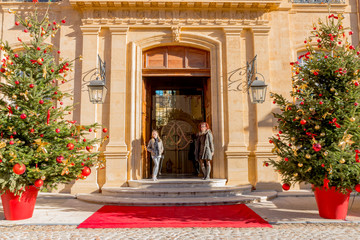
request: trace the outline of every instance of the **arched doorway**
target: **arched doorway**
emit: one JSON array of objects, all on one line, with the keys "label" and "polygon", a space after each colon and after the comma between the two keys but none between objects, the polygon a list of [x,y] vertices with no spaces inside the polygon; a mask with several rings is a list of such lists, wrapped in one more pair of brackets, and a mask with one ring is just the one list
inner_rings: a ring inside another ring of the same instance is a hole
[{"label": "arched doorway", "polygon": [[142,157],[144,170],[143,175],[146,179],[151,176],[152,166],[150,155],[146,150],[145,145],[150,138],[151,132],[154,129],[158,130],[163,141],[165,149],[164,157],[161,167],[161,177],[167,177],[171,178],[178,177],[188,177],[196,175],[196,165],[194,161],[193,151],[194,145],[193,140],[196,133],[198,122],[207,121],[211,126],[210,83],[210,63],[209,59],[210,53],[204,50],[190,47],[180,46],[164,46],[151,49],[143,52],[143,70],[142,70],[143,82],[142,130],[143,146]]}]

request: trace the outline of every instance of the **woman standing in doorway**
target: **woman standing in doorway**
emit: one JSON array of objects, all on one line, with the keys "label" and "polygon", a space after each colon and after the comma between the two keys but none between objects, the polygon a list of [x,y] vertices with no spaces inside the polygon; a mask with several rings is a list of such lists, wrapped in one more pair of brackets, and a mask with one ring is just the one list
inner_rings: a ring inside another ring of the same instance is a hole
[{"label": "woman standing in doorway", "polygon": [[[214,153],[214,151],[213,136],[208,124],[205,122],[203,122],[199,124],[200,131],[197,135],[197,138],[195,144],[195,159],[200,162],[200,165],[205,178],[202,179],[206,180],[210,179],[211,165],[211,161],[213,157]],[[206,162],[206,167],[205,165]]]},{"label": "woman standing in doorway", "polygon": [[152,133],[152,137],[149,142],[147,148],[147,152],[148,150],[151,154],[152,159],[154,164],[152,177],[153,181],[157,181],[157,177],[159,170],[159,165],[162,154],[164,150],[163,145],[163,144],[160,138],[157,130],[153,130]]}]

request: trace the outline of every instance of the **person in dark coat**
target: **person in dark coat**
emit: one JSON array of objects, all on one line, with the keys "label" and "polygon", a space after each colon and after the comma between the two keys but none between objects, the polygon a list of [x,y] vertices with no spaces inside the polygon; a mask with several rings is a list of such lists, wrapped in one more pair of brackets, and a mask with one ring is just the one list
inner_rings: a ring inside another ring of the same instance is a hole
[{"label": "person in dark coat", "polygon": [[164,150],[163,144],[160,138],[157,130],[153,130],[152,133],[152,137],[149,142],[147,147],[147,151],[149,151],[153,160],[154,164],[152,177],[153,181],[157,181],[157,177],[159,169],[159,165],[162,154]]},{"label": "person in dark coat", "polygon": [[[199,124],[200,131],[197,135],[197,138],[195,142],[195,159],[200,162],[200,165],[205,178],[202,179],[206,180],[210,179],[211,165],[211,161],[213,157],[214,153],[214,151],[213,136],[208,124],[205,122],[203,122]],[[206,162],[206,167],[205,165]]]}]

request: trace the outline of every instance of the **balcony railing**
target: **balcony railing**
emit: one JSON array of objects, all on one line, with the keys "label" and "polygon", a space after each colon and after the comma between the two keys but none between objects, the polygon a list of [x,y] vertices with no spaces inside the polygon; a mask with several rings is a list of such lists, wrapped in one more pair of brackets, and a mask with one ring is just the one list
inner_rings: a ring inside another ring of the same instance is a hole
[{"label": "balcony railing", "polygon": [[345,0],[292,0],[293,3],[304,4],[315,4],[328,3],[341,4],[345,3]]}]

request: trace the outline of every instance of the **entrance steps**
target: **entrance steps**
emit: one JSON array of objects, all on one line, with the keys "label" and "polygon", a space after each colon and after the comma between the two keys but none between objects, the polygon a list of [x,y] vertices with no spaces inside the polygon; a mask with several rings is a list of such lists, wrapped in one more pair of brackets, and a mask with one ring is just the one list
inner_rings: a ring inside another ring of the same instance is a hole
[{"label": "entrance steps", "polygon": [[251,185],[237,186],[226,186],[226,179],[212,179],[208,180],[196,179],[161,179],[154,181],[145,179],[143,180],[132,180],[128,182],[129,187],[106,187],[102,188],[102,193],[90,194],[77,194],[77,198],[84,201],[102,204],[127,205],[130,206],[169,206],[190,205],[194,206],[199,205],[214,205],[233,204],[257,202],[276,197],[276,191],[264,192],[251,192]]}]

